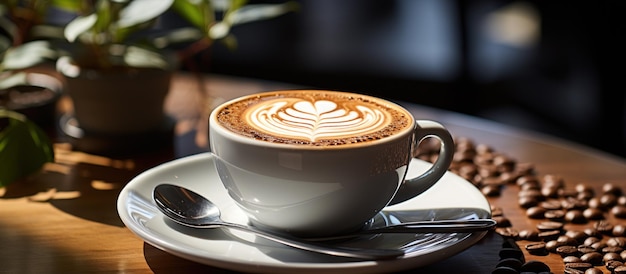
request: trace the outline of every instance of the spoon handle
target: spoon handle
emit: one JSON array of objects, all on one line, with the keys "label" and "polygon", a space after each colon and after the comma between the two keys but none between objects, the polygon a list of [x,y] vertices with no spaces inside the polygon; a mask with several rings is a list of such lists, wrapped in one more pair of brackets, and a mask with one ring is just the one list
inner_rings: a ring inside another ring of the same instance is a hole
[{"label": "spoon handle", "polygon": [[372,260],[385,260],[392,259],[405,255],[404,251],[397,249],[368,249],[344,247],[326,245],[319,243],[312,243],[286,237],[284,237],[247,226],[231,223],[224,222],[219,225],[225,227],[240,230],[246,232],[252,233],[263,238],[288,246],[299,249],[329,255]]},{"label": "spoon handle", "polygon": [[387,233],[403,233],[407,234],[430,233],[466,233],[484,231],[491,229],[496,225],[496,221],[489,219],[474,219],[470,220],[447,220],[425,221],[407,222],[394,225],[389,225],[384,227],[369,229],[365,229],[357,232],[346,234],[326,237],[306,238],[307,241],[328,241],[346,239],[366,235],[371,235]]}]

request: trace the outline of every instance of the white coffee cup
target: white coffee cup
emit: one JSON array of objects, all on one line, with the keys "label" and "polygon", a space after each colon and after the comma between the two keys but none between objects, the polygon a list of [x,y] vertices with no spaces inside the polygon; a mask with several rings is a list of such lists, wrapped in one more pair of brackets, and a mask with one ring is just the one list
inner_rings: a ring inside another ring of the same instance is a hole
[{"label": "white coffee cup", "polygon": [[[380,98],[345,92],[314,90],[292,90],[261,93],[242,97],[221,104],[210,114],[209,125],[210,143],[219,176],[232,198],[248,215],[252,224],[261,228],[302,236],[324,236],[343,233],[359,229],[387,205],[399,203],[417,196],[435,184],[448,169],[453,157],[454,143],[450,133],[439,123],[427,120],[417,120],[403,107]],[[429,170],[415,178],[405,179],[409,163],[418,144],[426,137],[434,137],[440,140],[441,148],[438,158]]]}]

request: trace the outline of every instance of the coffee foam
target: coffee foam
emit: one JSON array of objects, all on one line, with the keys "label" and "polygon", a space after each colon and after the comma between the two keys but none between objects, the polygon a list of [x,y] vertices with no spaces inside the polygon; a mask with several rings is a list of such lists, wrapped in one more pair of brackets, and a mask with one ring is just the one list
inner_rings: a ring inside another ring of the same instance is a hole
[{"label": "coffee foam", "polygon": [[307,144],[319,146],[367,142],[381,139],[401,131],[410,126],[411,119],[407,117],[408,113],[377,99],[350,93],[336,92],[304,91],[267,93],[231,103],[220,110],[217,117],[220,123],[232,131],[245,136],[276,143]]}]

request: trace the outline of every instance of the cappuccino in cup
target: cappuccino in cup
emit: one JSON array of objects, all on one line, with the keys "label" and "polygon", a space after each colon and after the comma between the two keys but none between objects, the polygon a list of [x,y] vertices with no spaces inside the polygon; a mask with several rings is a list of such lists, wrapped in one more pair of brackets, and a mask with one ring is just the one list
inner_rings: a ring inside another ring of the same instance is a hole
[{"label": "cappuccino in cup", "polygon": [[403,131],[411,130],[413,126],[409,113],[402,108],[370,97],[356,96],[350,93],[338,92],[321,92],[313,90],[275,93],[254,96],[233,103],[221,108],[217,114],[217,120],[223,126],[240,135],[272,143],[328,147],[365,144],[383,139]]},{"label": "cappuccino in cup", "polygon": [[[209,132],[211,147],[220,179],[237,205],[247,213],[252,224],[261,228],[302,236],[327,236],[358,230],[387,205],[401,202],[415,197],[436,183],[447,170],[452,159],[454,144],[448,131],[438,122],[416,119],[403,107],[380,98],[347,92],[316,90],[288,90],[260,93],[238,98],[222,104],[212,111],[209,122]],[[414,148],[426,137],[437,137],[443,144],[438,159],[429,170],[416,178],[405,179]]]}]

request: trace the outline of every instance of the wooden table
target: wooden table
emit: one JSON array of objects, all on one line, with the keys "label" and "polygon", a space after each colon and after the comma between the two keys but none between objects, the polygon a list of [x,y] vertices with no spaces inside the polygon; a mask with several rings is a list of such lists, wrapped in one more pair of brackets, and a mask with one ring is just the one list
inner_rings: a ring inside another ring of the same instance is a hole
[{"label": "wooden table", "polygon": [[[140,173],[160,163],[206,150],[206,116],[211,104],[247,93],[295,87],[291,85],[213,75],[200,85],[191,75],[180,74],[175,77],[166,105],[167,110],[176,120],[173,142],[159,148],[132,155],[108,157],[73,150],[71,141],[60,137],[55,145],[56,161],[46,165],[42,171],[12,184],[0,191],[0,273],[79,273],[96,272],[145,273],[192,272],[229,273],[229,271],[214,268],[179,258],[146,244],[123,225],[117,214],[116,207],[117,196],[126,183]],[[564,177],[568,188],[580,183],[589,184],[599,193],[603,184],[609,182],[626,186],[626,160],[615,157],[558,139],[463,115],[407,103],[400,102],[419,118],[439,120],[457,137],[465,137],[477,144],[485,144],[521,163],[533,163],[538,174],[554,174]],[[426,273],[490,273],[497,263],[503,239],[492,232],[480,243],[457,255],[421,269]],[[516,230],[532,228],[540,221],[527,219],[524,211],[517,203],[517,185],[505,185],[500,196],[489,198],[491,205],[501,208]],[[526,253],[526,260],[536,259],[547,263],[554,273],[563,273],[564,267],[559,255],[535,256]],[[611,221],[625,223],[625,219]],[[590,224],[579,225],[586,228]]]}]

